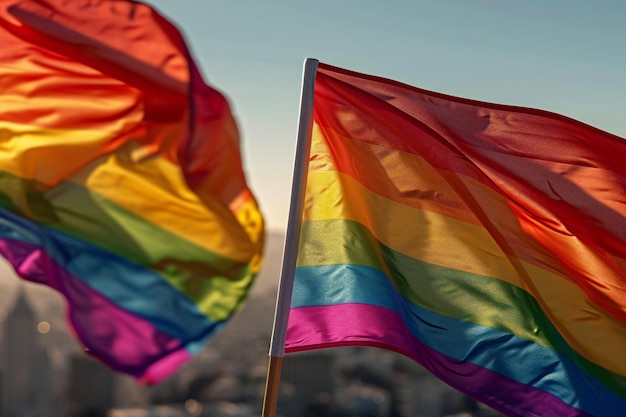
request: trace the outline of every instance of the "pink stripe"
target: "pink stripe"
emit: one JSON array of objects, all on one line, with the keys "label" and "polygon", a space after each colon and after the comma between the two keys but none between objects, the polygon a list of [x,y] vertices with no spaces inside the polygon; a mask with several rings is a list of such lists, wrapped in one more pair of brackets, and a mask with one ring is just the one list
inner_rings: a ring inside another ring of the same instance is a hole
[{"label": "pink stripe", "polygon": [[344,346],[367,346],[388,349],[408,356],[428,369],[448,384],[509,416],[528,417],[576,417],[589,416],[584,411],[569,406],[550,394],[532,387],[520,383],[485,368],[446,356],[429,347],[411,335],[398,314],[386,308],[364,304],[341,304],[337,305],[291,308],[285,348],[285,353]]},{"label": "pink stripe", "polygon": [[173,373],[182,362],[190,357],[180,341],[155,329],[150,323],[121,309],[80,280],[74,277],[48,257],[46,252],[35,246],[20,241],[0,239],[0,251],[14,267],[18,275],[25,279],[52,287],[64,295],[68,301],[68,319],[78,337],[86,348],[88,353],[101,360],[116,370],[139,377],[150,383],[156,383]]},{"label": "pink stripe", "polygon": [[141,377],[140,379],[147,384],[151,385],[156,384],[166,379],[179,369],[183,364],[192,358],[192,355],[185,349],[178,349],[157,361],[149,366]]}]

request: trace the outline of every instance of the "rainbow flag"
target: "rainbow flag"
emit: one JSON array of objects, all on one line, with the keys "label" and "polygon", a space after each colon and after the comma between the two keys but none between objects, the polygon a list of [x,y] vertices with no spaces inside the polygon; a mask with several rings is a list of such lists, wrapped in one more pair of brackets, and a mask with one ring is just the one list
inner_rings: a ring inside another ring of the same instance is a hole
[{"label": "rainbow flag", "polygon": [[369,346],[394,350],[417,361],[452,386],[509,416],[618,416],[626,409],[626,141],[564,116],[538,110],[485,103],[438,94],[377,77],[360,74],[320,63],[314,85],[314,118],[298,253],[284,353],[339,346]]},{"label": "rainbow flag", "polygon": [[87,351],[115,369],[154,384],[165,378],[205,345],[206,341],[240,308],[260,267],[264,236],[262,216],[247,185],[241,161],[237,127],[225,97],[204,82],[178,29],[145,4],[123,0],[88,2],[4,0],[0,6],[0,250],[22,278],[49,286],[61,292],[67,300],[69,322]]}]

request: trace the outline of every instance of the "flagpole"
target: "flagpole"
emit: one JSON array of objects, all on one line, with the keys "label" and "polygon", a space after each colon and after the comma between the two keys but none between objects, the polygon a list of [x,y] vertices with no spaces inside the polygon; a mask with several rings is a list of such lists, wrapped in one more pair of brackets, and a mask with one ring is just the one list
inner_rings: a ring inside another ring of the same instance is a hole
[{"label": "flagpole", "polygon": [[313,122],[314,84],[318,61],[308,57],[304,63],[300,108],[291,195],[289,215],[284,246],[282,265],[278,291],[270,349],[262,417],[275,417],[285,341],[285,337],[293,286],[300,232],[311,140]]}]

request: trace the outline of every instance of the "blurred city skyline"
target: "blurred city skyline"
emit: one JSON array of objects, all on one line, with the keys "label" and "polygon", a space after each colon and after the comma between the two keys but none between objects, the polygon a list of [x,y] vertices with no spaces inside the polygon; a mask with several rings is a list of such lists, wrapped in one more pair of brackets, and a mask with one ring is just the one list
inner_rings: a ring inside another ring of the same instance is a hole
[{"label": "blurred city skyline", "polygon": [[[0,370],[0,381],[10,378],[13,384],[5,385],[4,397],[14,399],[7,404],[21,405],[19,417],[250,417],[260,415],[261,411],[278,276],[284,235],[270,232],[267,247],[268,261],[243,308],[209,343],[201,353],[164,382],[153,387],[144,386],[128,376],[115,373],[87,355],[72,336],[65,320],[63,299],[48,287],[17,280],[0,279],[0,302],[2,306],[2,335],[0,339],[0,357],[5,358],[7,344],[12,340],[27,340],[33,350],[13,345],[12,369],[34,369],[33,379],[13,377]],[[331,349],[286,355],[281,380],[278,417],[352,417],[357,414],[364,417],[495,417],[500,415],[465,396],[439,380],[415,362],[399,354],[381,349],[360,347]],[[22,336],[6,333],[9,321],[20,322],[16,327]],[[33,398],[39,398],[32,406],[25,406]]]}]

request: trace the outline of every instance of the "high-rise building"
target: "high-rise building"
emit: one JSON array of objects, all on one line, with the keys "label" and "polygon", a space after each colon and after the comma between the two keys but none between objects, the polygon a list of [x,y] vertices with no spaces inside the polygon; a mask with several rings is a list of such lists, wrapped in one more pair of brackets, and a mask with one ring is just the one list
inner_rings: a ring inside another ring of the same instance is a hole
[{"label": "high-rise building", "polygon": [[2,343],[2,399],[1,403],[2,417],[27,417],[44,415],[43,410],[48,409],[49,388],[41,385],[49,381],[50,367],[45,350],[40,346],[37,329],[37,320],[34,311],[28,301],[24,286],[20,286],[14,304],[8,312],[4,321]]},{"label": "high-rise building", "polygon": [[90,357],[82,351],[71,356],[69,366],[69,370],[66,391],[66,402],[65,406],[68,416],[72,417],[95,416],[105,416],[110,408],[115,407],[115,376],[112,371],[102,363]]}]

